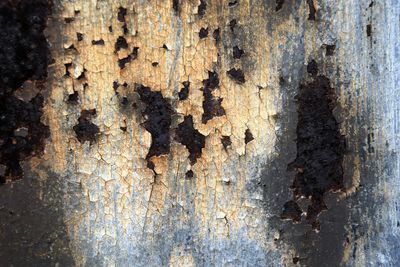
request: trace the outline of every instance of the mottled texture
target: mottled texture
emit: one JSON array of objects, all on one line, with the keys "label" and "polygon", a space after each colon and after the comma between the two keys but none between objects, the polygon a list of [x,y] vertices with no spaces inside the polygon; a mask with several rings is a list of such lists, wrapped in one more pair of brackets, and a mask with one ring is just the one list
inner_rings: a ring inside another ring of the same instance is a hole
[{"label": "mottled texture", "polygon": [[[56,0],[47,33],[53,60],[48,69],[49,94],[45,96],[42,120],[50,126],[51,136],[46,143],[42,159],[33,157],[23,163],[23,170],[33,170],[22,181],[0,187],[3,211],[21,213],[5,199],[23,198],[10,188],[32,180],[27,212],[14,223],[17,234],[11,234],[13,215],[3,215],[0,244],[12,243],[0,252],[7,265],[60,266],[360,266],[399,266],[398,188],[399,164],[399,64],[398,45],[400,9],[397,0],[377,1],[286,0],[226,1],[205,0],[195,1],[72,1]],[[302,115],[296,98],[302,87],[313,88],[319,78],[337,95],[337,106],[331,110],[339,131],[346,139],[346,152],[343,156],[343,182],[340,192],[325,192],[323,198],[327,209],[318,214],[319,232],[305,220],[310,200],[304,197],[285,205],[293,196],[296,171],[287,167],[302,154],[297,131]],[[73,129],[84,109],[97,111],[91,122],[97,125],[100,133],[94,143],[78,141]],[[203,123],[204,88],[207,84],[212,97],[225,114],[212,117]],[[149,155],[157,134],[170,133],[168,152]],[[160,101],[144,101],[137,89],[138,83],[148,87],[151,95],[158,94]],[[127,48],[116,51],[115,43],[121,35],[126,40]],[[183,92],[185,101],[179,97],[184,82],[190,82],[189,93]],[[187,138],[175,139],[182,128],[190,130]],[[199,137],[197,149],[190,148],[193,135]],[[199,39],[201,28],[208,29],[208,38]],[[68,100],[76,91],[80,99],[72,104]],[[35,242],[15,242],[30,235]],[[307,69],[308,63],[314,59],[318,68]],[[103,40],[105,45],[92,45],[92,40]],[[209,72],[218,73],[218,79],[210,79]],[[239,58],[233,47],[245,51]],[[47,240],[57,245],[43,246]],[[169,118],[164,111],[173,110]],[[159,126],[167,130],[153,130]]]}]

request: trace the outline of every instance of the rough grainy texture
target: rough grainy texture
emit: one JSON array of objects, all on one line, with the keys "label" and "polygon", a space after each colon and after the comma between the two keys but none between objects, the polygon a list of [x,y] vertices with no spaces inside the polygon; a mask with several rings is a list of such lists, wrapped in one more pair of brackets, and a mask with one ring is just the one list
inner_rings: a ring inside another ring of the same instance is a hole
[{"label": "rough grainy texture", "polygon": [[50,2],[43,0],[37,1],[1,1],[0,6],[0,126],[0,185],[8,180],[22,179],[23,171],[20,165],[22,161],[41,154],[44,148],[44,139],[49,136],[49,129],[41,121],[43,102],[43,97],[41,93],[43,86],[42,82],[47,74],[48,55],[49,51],[43,31],[46,25],[48,14],[50,10]]},{"label": "rough grainy texture", "polygon": [[[43,108],[34,121],[48,125],[51,133],[41,157],[23,157],[24,179],[0,187],[0,259],[7,266],[215,266],[396,266],[400,264],[398,203],[399,194],[399,96],[400,68],[398,46],[400,6],[397,0],[378,1],[288,0],[223,1],[211,0],[179,1],[92,0],[56,0],[46,29],[52,61],[47,70]],[[325,133],[314,135],[325,142],[303,138],[304,118],[320,132],[320,123],[330,123],[333,139],[325,140]],[[317,208],[310,199],[321,195],[325,206],[313,215],[312,223],[318,221],[318,228],[310,224],[308,208]],[[322,156],[319,163],[314,153],[331,152],[339,149],[339,156]],[[24,69],[23,76],[12,79],[43,79]],[[332,165],[333,176],[315,176],[315,171],[325,174],[330,170],[325,164]],[[310,96],[332,104],[319,107]],[[346,142],[346,151],[341,151],[342,137]],[[36,95],[34,86],[24,91]],[[328,181],[322,187],[312,181]],[[95,109],[97,114],[81,114]],[[303,150],[307,146],[311,147],[311,154]],[[22,84],[15,84],[16,91]]]}]

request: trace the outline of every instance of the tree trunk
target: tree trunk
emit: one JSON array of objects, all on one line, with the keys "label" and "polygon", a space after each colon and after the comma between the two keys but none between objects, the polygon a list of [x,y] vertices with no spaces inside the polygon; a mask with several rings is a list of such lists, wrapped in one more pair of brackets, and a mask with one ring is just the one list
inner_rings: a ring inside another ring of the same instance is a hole
[{"label": "tree trunk", "polygon": [[[21,156],[23,150],[5,150],[19,142],[19,126],[1,131],[2,154],[0,158],[5,184],[0,187],[0,258],[5,266],[334,266],[399,266],[400,258],[397,249],[399,245],[398,179],[399,175],[399,80],[400,68],[398,48],[400,6],[398,1],[296,0],[217,1],[213,0],[168,1],[102,0],[54,0],[44,33],[48,42],[47,48],[33,39],[24,40],[36,45],[28,51],[48,51],[47,79],[29,74],[20,78],[22,85],[2,81],[1,90],[12,88],[12,93],[4,93],[1,105],[10,105],[9,99],[19,98],[28,105],[36,94],[44,96],[44,104],[35,106],[42,116],[40,120],[19,123],[20,110],[12,117],[7,108],[0,108],[7,120],[15,120],[31,134],[36,131],[39,135],[28,156]],[[46,12],[30,15],[20,10],[35,10],[38,4],[20,0],[4,4],[6,12],[0,10],[3,28],[10,27],[8,13],[17,16],[16,21],[29,17],[18,30],[25,36],[34,32],[38,14],[45,17]],[[23,41],[16,37],[1,53],[7,55]],[[5,145],[8,139],[15,141],[9,147]],[[32,107],[23,111],[32,114]]]}]

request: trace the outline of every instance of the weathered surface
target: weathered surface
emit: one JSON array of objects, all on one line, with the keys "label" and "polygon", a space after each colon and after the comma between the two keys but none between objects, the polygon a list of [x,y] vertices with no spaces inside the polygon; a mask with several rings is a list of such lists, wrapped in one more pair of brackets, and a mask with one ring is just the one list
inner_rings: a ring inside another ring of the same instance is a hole
[{"label": "weathered surface", "polygon": [[[0,256],[5,265],[120,266],[379,266],[397,266],[400,260],[396,250],[399,244],[397,201],[398,197],[399,105],[397,100],[400,69],[398,46],[400,6],[397,0],[379,2],[359,1],[264,0],[250,1],[141,1],[125,0],[117,1],[55,0],[46,32],[53,61],[48,69],[43,115],[38,121],[48,126],[51,133],[41,157],[21,157],[25,175],[22,180],[0,187]],[[322,100],[321,106],[310,98]]]}]

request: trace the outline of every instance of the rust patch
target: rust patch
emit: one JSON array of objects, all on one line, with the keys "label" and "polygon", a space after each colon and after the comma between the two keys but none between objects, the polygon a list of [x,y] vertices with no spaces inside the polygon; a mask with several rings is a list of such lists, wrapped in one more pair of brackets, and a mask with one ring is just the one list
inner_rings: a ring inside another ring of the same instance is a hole
[{"label": "rust patch", "polygon": [[137,85],[136,90],[139,95],[141,102],[144,103],[145,107],[143,114],[145,116],[146,120],[143,125],[146,130],[151,134],[152,140],[148,153],[146,158],[148,159],[154,156],[158,156],[170,153],[170,137],[171,117],[174,112],[171,106],[166,99],[162,96],[161,92],[154,92],[148,87],[141,85]]},{"label": "rust patch", "polygon": [[219,98],[215,99],[212,93],[219,85],[219,80],[217,72],[210,72],[209,70],[208,74],[209,78],[204,80],[203,81],[203,87],[202,89],[204,98],[202,106],[204,112],[202,116],[202,123],[205,124],[210,120],[215,117],[221,116],[225,115],[225,111],[223,107],[222,108],[222,103],[223,99]]},{"label": "rust patch", "polygon": [[309,15],[308,20],[312,20],[315,21],[316,19],[316,12],[317,12],[315,7],[314,4],[313,0],[307,0],[307,3],[309,7]]},{"label": "rust patch", "polygon": [[236,83],[241,84],[245,83],[245,77],[243,71],[240,69],[233,68],[228,71],[227,70],[228,77],[235,81]]},{"label": "rust patch", "polygon": [[183,84],[183,88],[181,88],[180,92],[178,94],[179,100],[185,100],[187,99],[189,94],[190,83],[189,81],[185,81],[181,84]]},{"label": "rust patch", "polygon": [[298,123],[296,132],[297,134],[297,156],[295,160],[288,165],[288,169],[296,172],[294,181],[292,186],[293,192],[293,199],[285,204],[282,218],[289,218],[295,221],[300,221],[299,216],[298,200],[303,197],[310,200],[306,213],[306,221],[312,225],[313,229],[319,230],[318,214],[327,209],[324,200],[324,194],[331,191],[338,191],[344,189],[342,163],[343,157],[345,150],[345,142],[344,137],[340,134],[339,125],[333,114],[333,110],[337,104],[335,90],[331,87],[329,79],[322,75],[318,75],[317,63],[313,60],[307,65],[307,71],[311,74],[312,78],[311,82],[300,85],[297,101]]},{"label": "rust patch", "polygon": [[78,119],[78,124],[73,127],[74,132],[75,131],[77,139],[82,143],[89,141],[90,143],[91,144],[95,142],[98,135],[100,131],[98,126],[91,122],[91,119],[96,115],[96,111],[95,109],[91,109],[89,110],[82,110],[81,113],[80,117]]},{"label": "rust patch", "polygon": [[201,134],[198,130],[195,129],[193,123],[193,119],[191,115],[189,115],[184,117],[184,121],[178,125],[176,132],[176,138],[175,136],[176,141],[184,145],[188,150],[190,154],[189,158],[192,165],[196,163],[198,158],[201,157],[202,150],[205,146],[205,136]]},{"label": "rust patch", "polygon": [[283,5],[285,1],[286,0],[276,0],[276,6],[275,11],[280,11],[278,10],[282,9]]},{"label": "rust patch", "polygon": [[207,4],[205,0],[200,0],[200,5],[198,7],[198,14],[201,19],[205,14],[207,6]]},{"label": "rust patch", "polygon": [[[43,33],[51,7],[51,1],[43,0],[34,1],[1,1],[0,6],[0,126],[0,184],[22,178],[23,171],[19,163],[34,156],[38,156],[43,153],[45,139],[50,136],[49,128],[41,122],[42,111],[44,99],[41,93],[44,88],[44,81],[47,76],[47,66],[50,60],[49,51],[46,39]],[[17,91],[23,92],[18,96]]]}]

